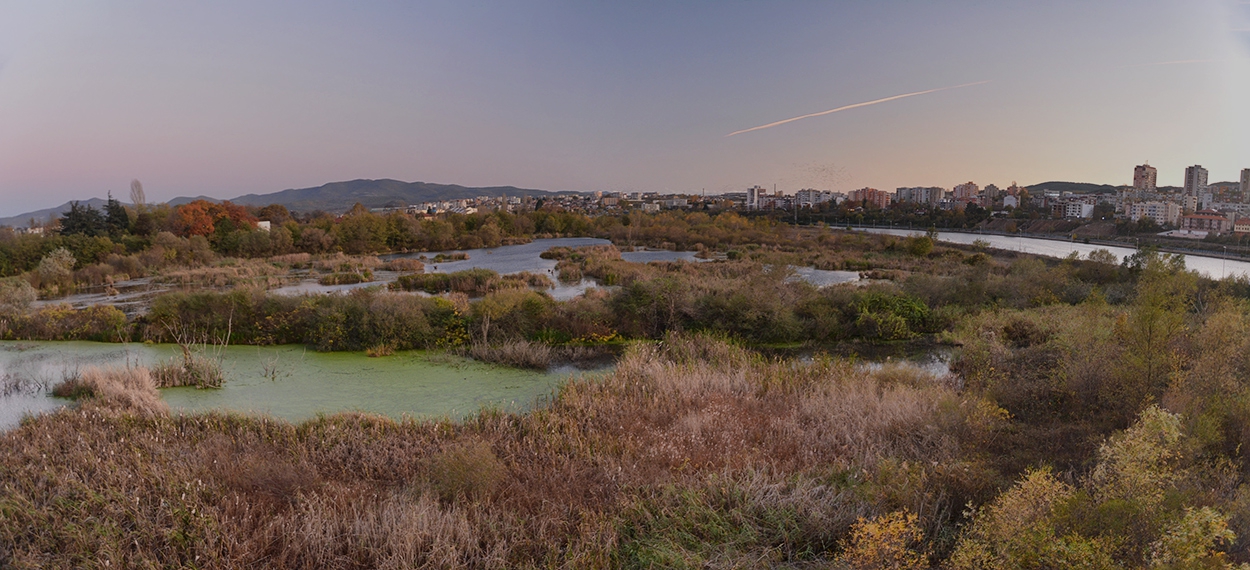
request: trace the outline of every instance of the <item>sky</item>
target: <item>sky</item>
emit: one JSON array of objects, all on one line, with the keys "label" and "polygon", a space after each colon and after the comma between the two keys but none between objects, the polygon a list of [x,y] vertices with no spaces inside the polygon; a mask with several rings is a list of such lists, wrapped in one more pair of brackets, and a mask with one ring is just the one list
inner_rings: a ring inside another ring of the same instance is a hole
[{"label": "sky", "polygon": [[587,2],[583,1],[180,1],[0,0],[0,217],[112,193],[125,200],[132,179],[142,180],[150,202],[197,195],[225,198],[362,178],[587,191],[728,192],[758,185],[790,192],[806,187],[839,191],[924,185],[1039,183],[1050,179],[1128,185],[1134,165],[1150,161],[1163,185],[1180,185],[1186,165],[1207,166],[1212,181],[1235,180],[1250,159],[1250,2],[1241,0],[959,0]]}]

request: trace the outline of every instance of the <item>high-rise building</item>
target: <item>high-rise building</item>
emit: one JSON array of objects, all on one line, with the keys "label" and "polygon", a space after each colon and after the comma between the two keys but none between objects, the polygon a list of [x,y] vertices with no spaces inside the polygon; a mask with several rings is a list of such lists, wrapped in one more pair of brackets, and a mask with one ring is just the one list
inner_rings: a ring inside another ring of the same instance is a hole
[{"label": "high-rise building", "polygon": [[762,198],[766,196],[767,191],[763,188],[759,186],[748,188],[747,193],[746,206],[748,210],[752,210],[759,209],[761,206]]},{"label": "high-rise building", "polygon": [[1185,175],[1184,190],[1185,196],[1199,196],[1207,190],[1208,180],[1208,171],[1199,165],[1195,165],[1186,168]]},{"label": "high-rise building", "polygon": [[895,196],[895,201],[900,202],[910,202],[923,205],[932,206],[936,206],[943,198],[945,190],[939,187],[898,187]]},{"label": "high-rise building", "polygon": [[1242,202],[1250,202],[1250,168],[1246,168],[1241,171],[1240,184],[1240,191]]},{"label": "high-rise building", "polygon": [[1138,190],[1151,191],[1155,191],[1157,187],[1157,169],[1146,164],[1136,166],[1134,170],[1133,187]]},{"label": "high-rise building", "polygon": [[873,204],[880,208],[884,209],[890,205],[892,196],[887,192],[872,188],[862,188],[864,189],[855,190],[849,193],[848,201],[852,203],[864,203]]},{"label": "high-rise building", "polygon": [[956,185],[953,189],[953,195],[954,199],[962,201],[967,201],[977,196],[980,192],[978,185],[970,181],[964,184]]},{"label": "high-rise building", "polygon": [[1127,213],[1132,221],[1136,222],[1142,218],[1150,218],[1160,225],[1176,225],[1181,217],[1181,208],[1178,204],[1171,202],[1155,202],[1133,203],[1127,209]]},{"label": "high-rise building", "polygon": [[796,192],[795,197],[795,202],[801,207],[813,207],[826,202],[834,200],[833,192],[829,191],[821,191],[813,189],[803,189]]}]

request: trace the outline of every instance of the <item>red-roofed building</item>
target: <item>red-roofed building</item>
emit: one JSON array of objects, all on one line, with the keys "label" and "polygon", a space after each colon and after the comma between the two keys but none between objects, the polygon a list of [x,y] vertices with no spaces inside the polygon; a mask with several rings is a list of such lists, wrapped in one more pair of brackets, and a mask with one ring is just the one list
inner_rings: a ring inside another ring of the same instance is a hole
[{"label": "red-roofed building", "polygon": [[1232,231],[1234,227],[1233,220],[1223,214],[1213,210],[1202,210],[1193,214],[1182,216],[1181,221],[1181,229],[1189,231],[1203,231],[1217,234]]}]

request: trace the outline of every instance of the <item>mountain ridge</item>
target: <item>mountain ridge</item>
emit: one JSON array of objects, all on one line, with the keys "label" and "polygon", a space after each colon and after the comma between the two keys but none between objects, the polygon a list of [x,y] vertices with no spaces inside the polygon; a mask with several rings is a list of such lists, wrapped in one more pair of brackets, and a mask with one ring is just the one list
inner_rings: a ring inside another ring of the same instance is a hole
[{"label": "mountain ridge", "polygon": [[[256,206],[279,204],[297,212],[325,211],[332,213],[345,212],[358,202],[369,208],[396,206],[426,202],[475,198],[481,196],[552,196],[581,193],[576,191],[552,191],[506,186],[472,187],[453,184],[442,184],[422,182],[406,182],[390,179],[357,179],[346,181],[332,182],[315,187],[290,189],[264,194],[247,194],[227,200],[237,204]],[[52,216],[60,216],[69,210],[71,201],[58,206],[0,218],[0,226],[25,227],[32,217],[41,222]],[[176,206],[199,200],[221,202],[226,200],[200,195],[195,197],[180,196],[163,203]],[[101,198],[76,201],[100,209],[107,201]]]}]

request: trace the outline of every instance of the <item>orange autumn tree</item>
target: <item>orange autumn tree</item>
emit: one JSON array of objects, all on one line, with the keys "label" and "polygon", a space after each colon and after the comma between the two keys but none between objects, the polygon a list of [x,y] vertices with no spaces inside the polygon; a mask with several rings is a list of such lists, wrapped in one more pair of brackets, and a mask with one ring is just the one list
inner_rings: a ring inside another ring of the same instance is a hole
[{"label": "orange autumn tree", "polygon": [[244,207],[227,201],[220,203],[214,203],[204,200],[196,200],[177,207],[174,213],[174,225],[177,229],[177,233],[185,237],[196,235],[207,236],[213,233],[217,224],[224,219],[232,220],[237,227],[256,227],[256,218],[248,213]]}]

